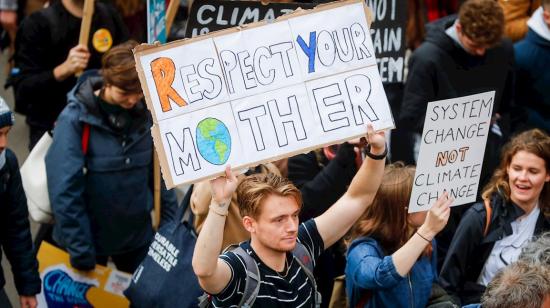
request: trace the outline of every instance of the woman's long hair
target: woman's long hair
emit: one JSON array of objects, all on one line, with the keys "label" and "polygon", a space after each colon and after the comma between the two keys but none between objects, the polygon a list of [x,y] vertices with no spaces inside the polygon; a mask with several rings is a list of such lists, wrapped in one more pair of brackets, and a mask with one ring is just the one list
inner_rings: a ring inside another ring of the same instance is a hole
[{"label": "woman's long hair", "polygon": [[[482,195],[483,200],[490,200],[493,193],[499,193],[508,201],[510,201],[510,193],[509,178],[507,173],[507,169],[510,165],[514,155],[521,151],[525,151],[539,157],[545,161],[546,172],[550,174],[550,137],[540,129],[533,129],[519,134],[506,144],[502,151],[500,165],[494,173],[490,181],[484,188]],[[541,192],[539,199],[539,207],[546,217],[550,216],[550,184],[546,182]]]},{"label": "woman's long hair", "polygon": [[372,204],[367,208],[362,216],[354,226],[351,231],[349,238],[348,245],[356,238],[363,236],[368,236],[377,240],[384,249],[386,253],[390,254],[394,252],[407,242],[410,237],[411,233],[407,217],[408,213],[407,209],[409,202],[415,172],[415,168],[411,166],[404,166],[400,161],[398,163],[386,166],[383,179]]}]

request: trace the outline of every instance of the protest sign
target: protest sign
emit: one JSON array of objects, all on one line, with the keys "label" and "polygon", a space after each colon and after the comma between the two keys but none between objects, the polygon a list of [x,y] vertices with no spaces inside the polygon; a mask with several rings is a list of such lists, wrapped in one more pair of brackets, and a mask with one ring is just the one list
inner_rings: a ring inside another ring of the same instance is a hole
[{"label": "protest sign", "polygon": [[[307,9],[313,8],[316,4],[310,3],[272,3],[264,4],[259,1],[197,0],[192,4],[186,29],[185,37],[189,38],[215,31],[245,24],[264,20],[271,21],[280,16],[289,13],[298,8]],[[406,48],[405,38],[407,21],[407,1],[387,0],[365,0],[366,4],[372,9],[374,19],[369,31],[372,37],[376,59],[381,77],[383,83],[401,83],[404,79],[405,56]],[[329,38],[326,34],[322,38]]]},{"label": "protest sign", "polygon": [[165,0],[147,0],[147,41],[150,43],[157,41],[161,43],[166,43],[167,39],[166,22],[166,5]]},{"label": "protest sign", "polygon": [[365,5],[361,0],[351,0],[343,2],[323,5],[313,10],[301,11],[284,16],[273,22],[260,22],[162,46],[140,46],[135,50],[136,65],[149,109],[155,122],[152,132],[167,187],[193,182],[222,174],[225,165],[229,164],[235,169],[242,169],[365,135],[367,122],[372,124],[378,130],[394,128],[393,119],[377,68],[372,42],[370,38]]},{"label": "protest sign", "polygon": [[189,16],[187,23],[185,37],[189,38],[215,31],[260,21],[272,21],[280,16],[291,12],[300,7],[304,9],[314,8],[315,4],[309,3],[271,3],[265,4],[260,1],[243,1],[221,0],[195,0],[192,4]]},{"label": "protest sign", "polygon": [[128,300],[124,297],[123,292],[130,284],[131,275],[126,273],[122,272],[99,265],[92,271],[88,272],[77,271],[70,266],[69,255],[65,252],[51,245],[46,242],[42,242],[37,257],[39,264],[39,270],[42,281],[42,286],[41,293],[37,295],[38,307],[48,307],[52,308],[63,307],[111,307],[113,308],[130,306]]},{"label": "protest sign", "polygon": [[454,200],[454,206],[476,201],[477,192],[485,148],[489,132],[495,93],[492,91],[473,95],[433,102],[428,104],[417,165],[409,207],[409,212],[416,212],[429,210],[438,197],[446,190]]},{"label": "protest sign", "polygon": [[380,74],[383,83],[400,83],[404,81],[404,74],[406,45],[405,38],[407,22],[408,1],[386,0],[366,0],[367,5],[372,9],[374,20],[370,30]]}]

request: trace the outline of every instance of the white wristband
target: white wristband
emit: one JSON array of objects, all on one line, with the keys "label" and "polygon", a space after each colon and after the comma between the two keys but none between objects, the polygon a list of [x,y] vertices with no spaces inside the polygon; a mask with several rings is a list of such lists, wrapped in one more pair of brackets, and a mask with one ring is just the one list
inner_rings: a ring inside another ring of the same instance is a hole
[{"label": "white wristband", "polygon": [[221,216],[227,216],[228,214],[229,203],[228,205],[222,204],[211,203],[209,207],[210,210],[217,214]]}]

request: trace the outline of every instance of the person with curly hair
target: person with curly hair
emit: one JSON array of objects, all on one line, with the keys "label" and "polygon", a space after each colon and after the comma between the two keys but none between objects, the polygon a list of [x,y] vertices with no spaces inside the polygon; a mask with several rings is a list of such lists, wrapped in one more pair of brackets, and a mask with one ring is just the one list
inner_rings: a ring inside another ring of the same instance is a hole
[{"label": "person with curly hair", "polygon": [[532,237],[550,230],[550,137],[538,128],[518,134],[504,148],[500,165],[489,182],[485,187],[482,194],[483,202],[476,203],[468,209],[461,221],[452,240],[440,274],[440,281],[445,290],[464,304],[479,303],[481,295],[498,271],[517,260],[523,248]]}]

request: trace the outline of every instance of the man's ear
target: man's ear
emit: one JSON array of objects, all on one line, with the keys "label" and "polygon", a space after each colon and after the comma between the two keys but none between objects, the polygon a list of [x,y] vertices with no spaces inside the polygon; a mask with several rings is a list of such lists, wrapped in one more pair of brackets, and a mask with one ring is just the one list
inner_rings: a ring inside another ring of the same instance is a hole
[{"label": "man's ear", "polygon": [[256,226],[256,222],[252,217],[248,216],[244,216],[242,219],[243,225],[246,230],[250,233],[255,233]]},{"label": "man's ear", "polygon": [[460,35],[464,34],[462,32],[462,27],[459,20],[458,22],[457,20],[456,25],[456,29],[457,33],[462,34]]}]

